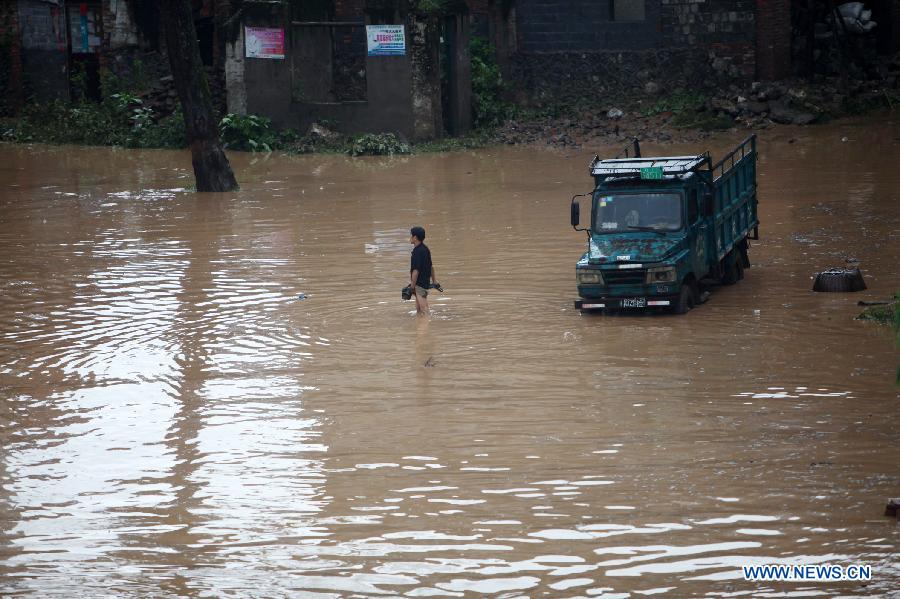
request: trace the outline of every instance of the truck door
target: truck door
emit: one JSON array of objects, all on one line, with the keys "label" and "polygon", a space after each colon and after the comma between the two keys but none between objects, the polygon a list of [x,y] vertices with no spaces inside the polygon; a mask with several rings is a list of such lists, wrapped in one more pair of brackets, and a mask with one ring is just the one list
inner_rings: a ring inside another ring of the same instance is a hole
[{"label": "truck door", "polygon": [[687,191],[686,211],[685,211],[687,235],[691,250],[691,256],[693,272],[698,280],[705,276],[709,270],[708,250],[709,234],[706,219],[702,217],[700,209],[700,194],[698,189],[695,187]]}]

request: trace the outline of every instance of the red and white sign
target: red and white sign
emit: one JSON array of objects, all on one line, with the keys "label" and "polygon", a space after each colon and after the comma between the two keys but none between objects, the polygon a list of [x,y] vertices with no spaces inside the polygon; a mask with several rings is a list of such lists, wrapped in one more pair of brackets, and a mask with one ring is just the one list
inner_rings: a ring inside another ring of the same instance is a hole
[{"label": "red and white sign", "polygon": [[245,57],[250,58],[275,59],[285,59],[284,44],[284,29],[274,28],[267,28],[245,27]]}]

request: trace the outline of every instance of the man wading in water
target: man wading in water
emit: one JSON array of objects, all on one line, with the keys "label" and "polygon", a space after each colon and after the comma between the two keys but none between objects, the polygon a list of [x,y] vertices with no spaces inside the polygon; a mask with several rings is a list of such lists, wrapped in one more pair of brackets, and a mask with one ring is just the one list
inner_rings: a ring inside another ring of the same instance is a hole
[{"label": "man wading in water", "polygon": [[415,297],[417,314],[426,316],[429,312],[427,300],[428,291],[433,281],[436,287],[437,283],[429,249],[423,242],[425,237],[425,229],[419,226],[411,227],[410,243],[414,245],[411,256],[410,279],[410,286]]}]

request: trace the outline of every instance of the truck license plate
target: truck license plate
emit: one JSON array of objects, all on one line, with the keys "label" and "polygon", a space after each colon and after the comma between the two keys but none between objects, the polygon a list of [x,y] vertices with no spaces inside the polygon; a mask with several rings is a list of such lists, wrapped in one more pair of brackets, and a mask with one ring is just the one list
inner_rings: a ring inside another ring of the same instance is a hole
[{"label": "truck license plate", "polygon": [[626,298],[622,300],[622,308],[643,308],[647,305],[645,297],[637,297],[633,298]]}]

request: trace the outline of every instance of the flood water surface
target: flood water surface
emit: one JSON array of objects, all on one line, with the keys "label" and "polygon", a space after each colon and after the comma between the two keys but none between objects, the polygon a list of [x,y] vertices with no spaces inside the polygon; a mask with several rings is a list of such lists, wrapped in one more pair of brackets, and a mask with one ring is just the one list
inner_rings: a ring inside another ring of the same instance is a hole
[{"label": "flood water surface", "polygon": [[[76,148],[0,148],[0,595],[377,596],[727,597],[886,596],[900,588],[897,520],[882,516],[887,498],[900,496],[900,418],[894,381],[898,355],[888,328],[854,320],[857,301],[883,299],[900,290],[900,127],[861,123],[769,132],[759,142],[760,231],[744,281],[714,290],[709,302],[684,315],[582,315],[574,310],[574,265],[587,243],[568,224],[568,198],[589,189],[588,149],[565,153],[515,148],[397,158],[232,156],[243,190],[230,194],[193,194],[187,154]],[[409,265],[409,226],[423,224],[444,294],[433,292],[431,319],[416,318],[400,296]],[[871,565],[869,582],[747,582],[740,571],[745,564]],[[811,274],[858,259],[870,289],[858,294],[813,294]],[[735,134],[711,142],[714,159],[740,138]],[[644,148],[679,155],[708,147]]]}]

